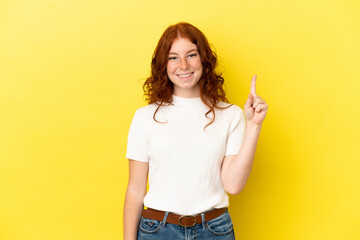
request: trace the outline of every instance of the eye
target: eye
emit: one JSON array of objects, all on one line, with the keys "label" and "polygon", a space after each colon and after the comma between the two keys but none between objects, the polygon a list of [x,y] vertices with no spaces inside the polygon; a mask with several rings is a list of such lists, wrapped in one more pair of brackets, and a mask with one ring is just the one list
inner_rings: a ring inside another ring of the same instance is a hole
[{"label": "eye", "polygon": [[176,60],[178,58],[176,57],[169,57],[169,60]]},{"label": "eye", "polygon": [[195,53],[192,53],[194,54],[190,54],[189,57],[192,58],[197,56],[199,54]]}]

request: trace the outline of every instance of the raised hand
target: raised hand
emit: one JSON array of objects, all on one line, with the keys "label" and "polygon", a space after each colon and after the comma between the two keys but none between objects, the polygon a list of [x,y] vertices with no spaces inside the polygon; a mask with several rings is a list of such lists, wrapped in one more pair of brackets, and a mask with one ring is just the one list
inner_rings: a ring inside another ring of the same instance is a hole
[{"label": "raised hand", "polygon": [[258,125],[261,125],[267,113],[268,107],[266,103],[261,97],[256,95],[256,79],[257,77],[258,76],[254,75],[251,82],[251,86],[250,93],[246,102],[244,106],[244,113],[248,123],[250,121]]}]

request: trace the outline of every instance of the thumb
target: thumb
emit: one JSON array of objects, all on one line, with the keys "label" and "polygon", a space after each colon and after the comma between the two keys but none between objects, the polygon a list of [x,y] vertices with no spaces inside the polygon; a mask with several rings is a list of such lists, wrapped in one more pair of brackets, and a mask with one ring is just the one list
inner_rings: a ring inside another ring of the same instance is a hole
[{"label": "thumb", "polygon": [[247,109],[251,107],[253,103],[253,97],[250,93],[248,97],[248,98],[244,106],[245,109]]}]

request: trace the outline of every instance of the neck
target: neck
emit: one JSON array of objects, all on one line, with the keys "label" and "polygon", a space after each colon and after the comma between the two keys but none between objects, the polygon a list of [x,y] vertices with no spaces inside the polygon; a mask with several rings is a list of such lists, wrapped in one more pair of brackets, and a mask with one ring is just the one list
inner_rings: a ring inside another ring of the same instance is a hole
[{"label": "neck", "polygon": [[200,91],[199,87],[198,87],[191,89],[180,89],[175,87],[173,93],[173,95],[180,97],[187,98],[199,98],[200,96]]}]

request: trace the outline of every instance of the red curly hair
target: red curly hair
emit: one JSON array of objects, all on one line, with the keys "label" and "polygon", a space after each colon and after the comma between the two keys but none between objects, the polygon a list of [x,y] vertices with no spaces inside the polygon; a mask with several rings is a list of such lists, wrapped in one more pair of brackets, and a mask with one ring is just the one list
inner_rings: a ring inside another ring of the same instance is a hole
[{"label": "red curly hair", "polygon": [[168,55],[174,40],[180,37],[189,39],[192,43],[196,45],[200,56],[203,68],[203,73],[198,83],[200,87],[200,92],[201,100],[209,107],[209,111],[205,113],[205,118],[211,111],[214,117],[209,124],[204,127],[204,129],[215,121],[215,113],[214,108],[224,109],[230,107],[232,104],[224,108],[217,106],[220,100],[226,103],[229,103],[225,96],[226,94],[223,89],[224,79],[221,75],[216,73],[215,70],[217,66],[217,55],[211,48],[205,35],[196,27],[186,22],[180,22],[170,26],[164,31],[153,54],[151,65],[151,75],[146,80],[143,85],[144,94],[149,105],[150,104],[154,103],[158,106],[152,118],[157,122],[159,122],[154,118],[159,108],[164,105],[164,103],[172,104],[172,96],[174,87],[167,75],[167,71]]}]

